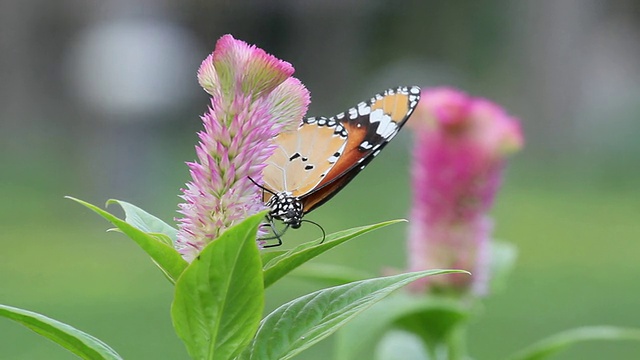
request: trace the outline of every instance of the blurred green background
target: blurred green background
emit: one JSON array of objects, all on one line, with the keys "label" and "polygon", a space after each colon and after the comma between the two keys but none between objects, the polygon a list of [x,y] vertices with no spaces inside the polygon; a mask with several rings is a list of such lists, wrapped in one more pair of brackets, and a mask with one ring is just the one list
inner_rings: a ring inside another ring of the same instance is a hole
[{"label": "blurred green background", "polygon": [[[522,119],[527,144],[512,160],[494,211],[496,237],[516,243],[521,253],[505,291],[491,296],[471,328],[469,347],[476,359],[497,359],[551,333],[582,325],[640,326],[640,141],[640,70],[640,4],[635,1],[522,0],[462,1],[167,1],[0,1],[0,303],[37,311],[91,333],[114,347],[125,359],[187,359],[184,347],[173,333],[169,316],[172,288],[137,246],[120,234],[105,233],[108,223],[62,196],[71,195],[100,205],[112,197],[132,202],[170,222],[174,217],[180,187],[189,179],[184,161],[193,160],[200,115],[209,103],[194,79],[198,64],[212,50],[216,39],[228,32],[294,64],[297,75],[313,94],[309,115],[335,114],[383,89],[400,84],[428,86],[451,85],[494,100]],[[410,202],[409,175],[411,137],[407,130],[362,174],[336,198],[309,216],[329,232],[390,219],[407,217]],[[319,262],[346,265],[377,273],[388,267],[404,268],[406,224],[399,224],[364,236],[319,258]],[[73,359],[72,355],[16,324],[0,318],[0,359]],[[556,359],[639,359],[640,345],[620,342],[583,344]],[[268,309],[319,286],[289,278],[268,291]],[[296,244],[319,236],[315,227],[309,226],[286,234],[284,244]],[[331,338],[299,356],[303,359],[326,359],[331,350]]]}]

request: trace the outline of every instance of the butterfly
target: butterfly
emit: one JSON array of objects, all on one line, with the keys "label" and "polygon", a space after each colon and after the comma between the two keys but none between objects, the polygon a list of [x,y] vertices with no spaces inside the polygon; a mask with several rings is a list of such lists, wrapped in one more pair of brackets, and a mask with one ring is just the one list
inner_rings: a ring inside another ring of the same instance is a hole
[{"label": "butterfly", "polygon": [[[272,225],[274,219],[282,221],[287,227],[300,228],[303,216],[325,203],[347,185],[395,136],[413,112],[420,98],[420,87],[413,86],[392,88],[376,95],[370,99],[332,117],[305,117],[297,129],[281,133],[274,138],[276,148],[263,171],[262,200],[270,210],[267,218]],[[278,243],[264,247],[278,246],[283,243],[277,234]]]}]

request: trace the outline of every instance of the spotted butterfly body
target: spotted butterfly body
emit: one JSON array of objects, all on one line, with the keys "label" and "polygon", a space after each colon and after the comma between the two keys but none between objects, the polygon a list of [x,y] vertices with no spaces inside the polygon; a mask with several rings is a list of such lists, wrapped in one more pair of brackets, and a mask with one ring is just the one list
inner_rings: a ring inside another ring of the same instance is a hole
[{"label": "spotted butterfly body", "polygon": [[336,194],[366,166],[398,132],[413,112],[419,100],[420,89],[414,86],[389,89],[358,105],[332,117],[313,117],[305,118],[297,129],[279,134],[275,139],[276,148],[274,153],[268,160],[263,173],[264,189],[263,200],[270,209],[269,217],[283,222],[294,229],[300,227],[303,216],[327,201]]}]

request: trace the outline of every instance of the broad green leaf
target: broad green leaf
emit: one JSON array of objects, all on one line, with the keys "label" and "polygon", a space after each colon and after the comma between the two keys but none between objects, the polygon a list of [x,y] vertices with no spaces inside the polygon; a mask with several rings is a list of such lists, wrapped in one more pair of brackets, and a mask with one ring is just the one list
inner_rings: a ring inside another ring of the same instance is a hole
[{"label": "broad green leaf", "polygon": [[559,333],[540,341],[510,357],[509,360],[536,360],[545,359],[572,345],[582,342],[597,340],[631,340],[640,341],[640,329],[632,328],[624,328],[608,326],[595,326],[591,327],[583,327],[574,329]]},{"label": "broad green leaf", "polygon": [[0,305],[0,316],[13,320],[23,325],[37,333],[53,341],[83,359],[99,360],[123,360],[115,351],[98,339],[71,326],[37,313],[5,305]]},{"label": "broad green leaf", "polygon": [[432,270],[364,280],[321,290],[301,297],[281,306],[262,320],[259,330],[250,345],[242,355],[242,359],[278,360],[290,358],[330,335],[354,317],[385,297],[395,290],[413,281],[426,276],[463,271],[449,270]]},{"label": "broad green leaf", "polygon": [[166,234],[158,233],[149,233],[147,234],[152,236],[162,243],[173,247],[174,243],[172,239],[167,236]]},{"label": "broad green leaf", "polygon": [[264,271],[264,287],[267,288],[285,275],[306,262],[315,257],[341,244],[358,236],[376,229],[406,220],[393,220],[376,224],[354,228],[334,233],[327,236],[324,242],[320,244],[320,240],[308,243],[302,244],[280,255],[270,259],[263,267]]},{"label": "broad green leaf", "polygon": [[177,237],[177,230],[163,221],[136,206],[121,200],[111,199],[107,201],[107,205],[114,203],[121,206],[125,213],[125,221],[130,224],[146,233],[156,233],[163,234],[169,237],[172,241],[173,244]]},{"label": "broad green leaf", "polygon": [[320,282],[328,286],[336,286],[373,277],[376,274],[374,274],[350,267],[332,264],[320,264],[306,263],[292,272],[293,276]]},{"label": "broad green leaf", "polygon": [[263,265],[268,264],[271,260],[284,254],[288,251],[284,250],[271,250],[269,251],[261,251],[261,257]]},{"label": "broad green leaf", "polygon": [[442,341],[452,329],[469,316],[470,310],[464,307],[460,302],[453,299],[398,293],[379,302],[366,311],[363,315],[353,320],[338,332],[336,342],[336,358],[340,360],[369,358],[373,357],[373,350],[388,329],[395,325],[411,331],[422,338],[426,338],[430,341]]},{"label": "broad green leaf", "polygon": [[[145,233],[150,236],[151,236],[160,242],[172,247],[174,246],[173,240],[166,235],[165,234],[157,233]],[[109,228],[111,229],[107,229],[107,232],[112,232],[124,234],[124,232],[117,228]]]},{"label": "broad green leaf", "polygon": [[176,250],[171,246],[160,240],[153,234],[148,234],[134,226],[99,208],[94,205],[72,197],[66,197],[77,202],[92,210],[110,222],[126,235],[134,241],[151,257],[154,262],[163,272],[172,283],[175,283],[188,264]]},{"label": "broad green leaf", "polygon": [[193,359],[214,359],[219,360],[232,359],[238,355],[252,339],[258,327],[264,307],[264,294],[262,274],[262,265],[256,241],[257,229],[266,214],[262,213],[253,216],[227,230],[217,239],[208,244],[184,272],[176,283],[175,296],[171,309],[171,313],[175,330],[186,346],[189,353]]},{"label": "broad green leaf", "polygon": [[490,243],[490,285],[491,293],[496,293],[502,290],[506,285],[507,279],[516,263],[518,252],[516,246],[510,243],[502,241],[495,240]]}]

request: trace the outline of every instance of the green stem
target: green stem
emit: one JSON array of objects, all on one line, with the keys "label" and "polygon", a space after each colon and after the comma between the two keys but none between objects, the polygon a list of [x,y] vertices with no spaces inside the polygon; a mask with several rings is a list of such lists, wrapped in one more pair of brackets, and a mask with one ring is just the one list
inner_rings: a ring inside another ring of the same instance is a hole
[{"label": "green stem", "polygon": [[467,359],[466,340],[466,335],[467,333],[466,322],[453,327],[446,337],[439,339],[439,341],[434,341],[433,338],[424,342],[425,348],[430,359],[437,360],[463,360]]},{"label": "green stem", "polygon": [[448,360],[463,360],[467,358],[466,341],[467,330],[466,323],[462,323],[464,324],[460,324],[454,328],[446,339],[447,343]]}]

